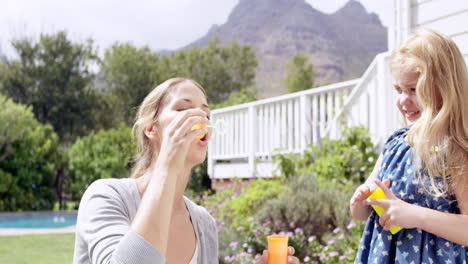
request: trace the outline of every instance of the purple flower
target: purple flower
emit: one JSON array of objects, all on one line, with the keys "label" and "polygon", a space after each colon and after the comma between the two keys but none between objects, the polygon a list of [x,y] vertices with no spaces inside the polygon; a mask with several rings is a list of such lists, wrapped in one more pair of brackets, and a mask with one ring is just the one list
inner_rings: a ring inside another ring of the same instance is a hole
[{"label": "purple flower", "polygon": [[341,231],[342,230],[338,227],[336,227],[333,231],[333,233],[337,233]]},{"label": "purple flower", "polygon": [[237,231],[244,230],[244,227],[243,226],[239,226],[238,228],[237,226]]},{"label": "purple flower", "polygon": [[339,256],[340,261],[341,260],[343,260],[347,257],[343,256]]},{"label": "purple flower", "polygon": [[344,238],[344,234],[340,234],[340,236],[336,239],[340,240]]},{"label": "purple flower", "polygon": [[255,259],[257,259],[261,257],[261,254],[256,254],[255,257]]},{"label": "purple flower", "polygon": [[236,241],[234,241],[230,243],[230,247],[236,247],[238,244],[238,242]]},{"label": "purple flower", "polygon": [[302,233],[303,231],[303,229],[299,228],[297,228],[293,231],[296,233]]},{"label": "purple flower", "polygon": [[336,240],[330,240],[326,243],[329,245],[333,244],[335,241]]},{"label": "purple flower", "polygon": [[309,255],[308,257],[307,255],[303,260],[305,261],[303,262],[308,262],[310,259]]},{"label": "purple flower", "polygon": [[265,221],[262,225],[262,226],[266,226],[272,223],[270,222],[272,221],[267,220],[269,221]]},{"label": "purple flower", "polygon": [[308,242],[311,242],[316,239],[316,236],[311,236],[308,238]]},{"label": "purple flower", "polygon": [[347,227],[347,229],[351,229],[356,226],[356,224],[354,220],[351,220]]},{"label": "purple flower", "polygon": [[250,253],[254,250],[252,248],[248,248],[247,252]]},{"label": "purple flower", "polygon": [[335,251],[331,252],[330,252],[329,256],[332,257],[337,256],[339,253]]},{"label": "purple flower", "polygon": [[248,220],[250,222],[251,222],[255,219],[253,217],[249,217]]}]

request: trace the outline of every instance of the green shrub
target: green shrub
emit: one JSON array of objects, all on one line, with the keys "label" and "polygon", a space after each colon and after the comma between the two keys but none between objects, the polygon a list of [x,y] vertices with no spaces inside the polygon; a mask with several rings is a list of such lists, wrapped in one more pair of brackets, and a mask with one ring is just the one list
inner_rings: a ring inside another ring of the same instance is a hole
[{"label": "green shrub", "polygon": [[314,173],[317,175],[319,182],[336,185],[338,182],[345,186],[353,185],[362,183],[368,177],[372,171],[378,156],[376,148],[372,142],[368,132],[365,128],[359,127],[354,127],[350,128],[345,128],[343,132],[343,139],[331,140],[324,137],[319,145],[311,145],[310,149],[305,150],[302,154],[278,154],[274,155],[274,161],[283,175],[290,178],[300,174],[310,174]]},{"label": "green shrub", "polygon": [[193,168],[191,178],[189,182],[187,187],[187,191],[197,193],[202,193],[211,189],[211,180],[207,172],[207,160],[204,161],[204,162],[198,165]]},{"label": "green shrub", "polygon": [[72,194],[74,199],[79,200],[86,189],[91,183],[98,179],[105,178],[120,178],[129,177],[132,164],[133,157],[135,153],[135,147],[132,140],[131,129],[122,124],[120,127],[107,130],[102,130],[95,134],[94,133],[82,138],[78,138],[68,151],[68,173],[69,177],[66,184],[68,192]]},{"label": "green shrub", "polygon": [[217,221],[219,234],[219,263],[230,263],[253,264],[267,246],[267,235],[284,234],[289,236],[289,245],[293,246],[302,263],[352,263],[357,249],[362,231],[363,223],[348,225],[350,221],[349,200],[357,184],[371,172],[377,155],[367,131],[362,128],[345,129],[343,139],[339,140],[322,139],[321,146],[314,146],[300,154],[290,154],[274,155],[274,161],[282,173],[276,179],[257,179],[248,184],[244,184],[242,188],[237,188],[239,179],[235,179],[231,187],[210,195],[207,191],[204,195],[195,197],[199,204],[205,206]]},{"label": "green shrub", "polygon": [[301,263],[317,264],[354,263],[355,254],[359,244],[364,225],[363,222],[356,223],[353,219],[344,228],[336,228],[323,236],[321,241],[314,235],[306,235],[302,228],[297,228],[292,231],[286,232],[272,232],[271,225],[267,222],[260,224],[254,220],[244,229],[231,229],[230,232],[220,232],[220,242],[227,246],[220,248],[220,263],[233,263],[252,264],[256,263],[256,259],[262,254],[263,250],[267,248],[267,236],[276,234],[288,236],[288,245],[295,248],[295,256],[298,257]]},{"label": "green shrub", "polygon": [[226,203],[222,209],[225,211],[224,217],[231,219],[234,227],[242,226],[248,224],[248,219],[254,216],[258,210],[264,207],[265,203],[273,199],[277,198],[279,194],[285,190],[285,186],[281,183],[280,179],[256,179],[249,184],[243,187],[240,194],[233,199]]},{"label": "green shrub", "polygon": [[349,221],[350,217],[348,203],[351,192],[344,192],[338,188],[332,186],[320,185],[317,181],[315,175],[300,175],[293,178],[288,181],[288,189],[277,198],[269,200],[257,214],[258,218],[262,221],[266,221],[271,222],[274,232],[289,231],[299,228],[303,229],[306,235],[315,235],[320,239],[327,232],[337,227],[342,227]]},{"label": "green shrub", "polygon": [[14,103],[12,100],[0,95],[0,146],[0,211],[33,210],[52,209],[56,198],[54,192],[54,187],[58,161],[57,151],[58,145],[58,137],[50,125],[44,125],[40,123],[35,119],[31,108],[23,105]]}]

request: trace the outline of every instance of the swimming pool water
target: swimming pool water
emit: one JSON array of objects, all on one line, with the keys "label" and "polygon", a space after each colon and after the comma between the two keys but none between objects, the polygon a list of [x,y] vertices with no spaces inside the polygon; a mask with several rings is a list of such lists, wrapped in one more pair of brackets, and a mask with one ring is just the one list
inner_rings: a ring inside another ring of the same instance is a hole
[{"label": "swimming pool water", "polygon": [[0,214],[0,228],[57,228],[71,226],[76,224],[77,213],[73,212],[26,212],[24,213],[14,213]]}]

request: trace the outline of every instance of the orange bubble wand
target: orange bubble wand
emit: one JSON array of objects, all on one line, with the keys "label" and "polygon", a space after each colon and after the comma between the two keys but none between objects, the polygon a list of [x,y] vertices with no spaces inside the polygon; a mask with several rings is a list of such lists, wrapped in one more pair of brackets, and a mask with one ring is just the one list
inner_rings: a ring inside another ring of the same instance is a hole
[{"label": "orange bubble wand", "polygon": [[[215,125],[209,125],[205,123],[199,123],[192,126],[191,130],[201,129],[206,128],[213,128],[215,132],[221,135],[225,134],[226,130],[226,124],[225,120],[219,119],[220,120],[216,120]],[[203,138],[203,137],[207,134],[203,134],[196,137],[199,139]]]}]

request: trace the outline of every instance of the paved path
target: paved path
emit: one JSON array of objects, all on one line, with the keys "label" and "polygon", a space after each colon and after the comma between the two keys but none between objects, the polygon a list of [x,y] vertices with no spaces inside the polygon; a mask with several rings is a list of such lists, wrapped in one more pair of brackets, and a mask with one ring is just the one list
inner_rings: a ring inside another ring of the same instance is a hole
[{"label": "paved path", "polygon": [[30,228],[0,228],[0,236],[22,235],[31,234],[48,234],[69,233],[74,233],[75,231],[75,226],[69,226],[71,227],[57,228],[42,228],[38,229]]}]

